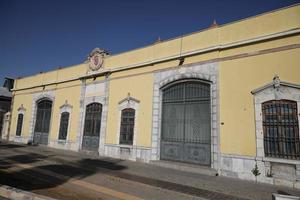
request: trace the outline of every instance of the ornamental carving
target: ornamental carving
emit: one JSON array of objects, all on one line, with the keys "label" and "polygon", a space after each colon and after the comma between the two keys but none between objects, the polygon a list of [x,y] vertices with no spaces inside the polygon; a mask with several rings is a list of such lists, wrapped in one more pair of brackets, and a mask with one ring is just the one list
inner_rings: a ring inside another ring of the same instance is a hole
[{"label": "ornamental carving", "polygon": [[109,55],[108,52],[99,48],[95,48],[88,56],[87,61],[89,64],[89,66],[90,70],[94,71],[98,70],[102,67],[103,63],[103,60],[105,56]]}]

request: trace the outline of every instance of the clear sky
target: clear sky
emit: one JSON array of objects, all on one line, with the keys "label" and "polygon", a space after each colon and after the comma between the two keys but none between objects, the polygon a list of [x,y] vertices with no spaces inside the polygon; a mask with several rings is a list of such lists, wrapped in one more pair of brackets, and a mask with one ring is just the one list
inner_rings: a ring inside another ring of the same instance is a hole
[{"label": "clear sky", "polygon": [[85,60],[86,56],[93,48],[98,47],[108,50],[112,54],[118,53],[152,44],[157,38],[166,39],[186,34],[209,27],[215,18],[220,25],[297,3],[300,3],[300,0],[183,0],[118,0],[4,0],[0,0],[0,84],[5,76],[16,78],[54,69],[81,63]]}]

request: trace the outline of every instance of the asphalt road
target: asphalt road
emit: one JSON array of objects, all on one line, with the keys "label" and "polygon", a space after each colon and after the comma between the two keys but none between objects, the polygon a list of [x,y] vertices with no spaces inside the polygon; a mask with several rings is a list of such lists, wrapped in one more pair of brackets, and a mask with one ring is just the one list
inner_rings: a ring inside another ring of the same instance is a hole
[{"label": "asphalt road", "polygon": [[[57,150],[41,146],[28,146],[2,142],[0,145],[0,184],[8,185],[17,188],[50,197],[60,199],[82,199],[86,200],[95,199],[128,199],[132,200],[137,199],[170,199],[174,200],[179,199],[251,199],[271,199],[271,193],[277,189],[273,186],[261,185],[220,177],[214,177],[197,175],[190,173],[183,173],[175,170],[156,167],[142,163],[133,162],[107,158],[100,158],[96,156],[75,152]],[[285,187],[283,192],[295,194],[300,194],[300,191],[291,190]]]}]

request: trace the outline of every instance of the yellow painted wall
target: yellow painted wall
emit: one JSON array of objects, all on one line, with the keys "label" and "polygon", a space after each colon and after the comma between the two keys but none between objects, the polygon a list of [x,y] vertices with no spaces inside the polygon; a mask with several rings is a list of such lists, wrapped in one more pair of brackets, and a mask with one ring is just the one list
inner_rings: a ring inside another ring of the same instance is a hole
[{"label": "yellow painted wall", "polygon": [[23,106],[26,110],[26,111],[23,117],[23,125],[21,133],[21,136],[28,137],[29,137],[29,131],[30,123],[32,112],[31,106],[32,102],[32,95],[30,94],[24,94],[20,95],[15,95],[14,98],[13,103],[13,107],[11,119],[11,125],[10,134],[11,136],[15,136],[16,135],[16,131],[17,123],[18,113],[17,109],[23,104]]},{"label": "yellow painted wall", "polygon": [[137,138],[137,145],[142,146],[151,147],[152,116],[153,80],[153,74],[148,74],[146,75],[136,76],[129,78],[120,79],[112,80],[110,84],[109,100],[108,115],[107,128],[106,139],[106,143],[111,144],[117,144],[117,140],[118,130],[120,119],[118,118],[119,114],[118,107],[120,101],[127,97],[128,93],[130,93],[130,96],[140,101],[139,105],[138,116],[137,122],[135,122],[135,126],[137,126],[138,137]]},{"label": "yellow painted wall", "polygon": [[53,107],[52,119],[51,124],[50,135],[50,139],[57,140],[58,138],[59,129],[60,121],[60,108],[65,102],[67,99],[68,104],[72,105],[73,107],[71,115],[70,114],[71,120],[69,126],[68,139],[71,140],[75,141],[76,140],[79,117],[80,97],[81,88],[80,81],[76,81],[78,82],[73,82],[73,86],[69,83],[61,84],[56,88],[55,93],[55,101]]},{"label": "yellow painted wall", "polygon": [[[59,130],[60,108],[65,102],[67,100],[69,104],[73,106],[73,109],[71,117],[72,120],[69,126],[69,135],[70,133],[69,140],[75,140],[77,132],[79,116],[79,105],[80,99],[81,85],[80,81],[74,81],[72,82],[64,83],[57,86],[54,85],[45,87],[45,91],[51,90],[54,91],[55,97],[52,112],[49,137],[51,139],[57,139]],[[33,95],[43,91],[41,87],[29,90],[24,90],[17,92],[14,98],[13,107],[11,126],[11,133],[13,137],[16,132],[16,128],[18,113],[17,109],[23,104],[23,105],[26,110],[23,121],[22,136],[29,137],[30,122],[32,115],[32,109]]]},{"label": "yellow painted wall", "polygon": [[293,83],[300,84],[300,49],[294,49],[275,53],[245,58],[222,62],[220,64],[220,69],[219,73],[220,77],[220,122],[224,122],[224,125],[220,125],[221,145],[221,153],[256,156],[254,107],[253,96],[250,92],[253,90],[271,82],[275,74],[279,75],[281,80]]}]

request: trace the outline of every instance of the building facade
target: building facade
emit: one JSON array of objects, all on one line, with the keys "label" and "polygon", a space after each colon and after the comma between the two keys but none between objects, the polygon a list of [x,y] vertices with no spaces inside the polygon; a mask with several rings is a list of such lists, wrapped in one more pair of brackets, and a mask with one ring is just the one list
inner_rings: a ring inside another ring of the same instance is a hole
[{"label": "building facade", "polygon": [[10,78],[5,78],[4,82],[3,87],[0,87],[0,140],[3,139],[7,139],[7,133],[8,123],[5,123],[8,121],[10,114],[9,112],[11,108],[11,104],[12,96],[11,89],[13,88],[13,84],[14,80]]},{"label": "building facade", "polygon": [[13,106],[10,131],[10,140],[23,143],[31,142],[67,150],[95,152],[102,156],[150,162],[167,160],[172,164],[183,163],[207,166],[222,175],[251,180],[256,179],[251,171],[257,165],[261,173],[256,180],[273,184],[282,184],[300,188],[300,153],[299,134],[300,88],[300,4],[267,13],[221,26],[215,26],[205,30],[169,40],[156,42],[152,45],[115,55],[110,55],[103,50],[96,48],[90,54],[85,63],[23,78],[16,79],[13,91]]}]

